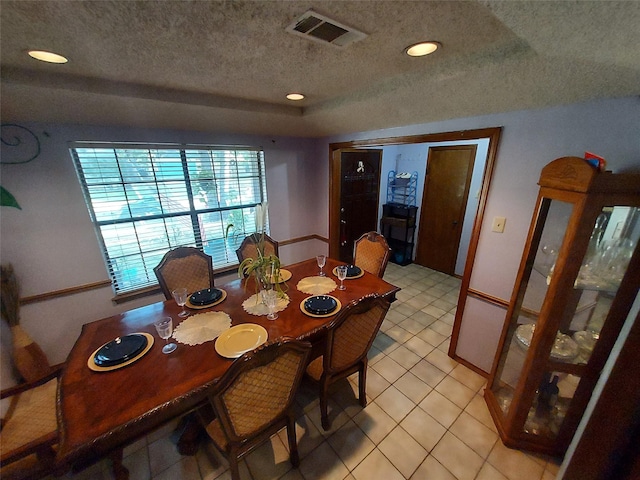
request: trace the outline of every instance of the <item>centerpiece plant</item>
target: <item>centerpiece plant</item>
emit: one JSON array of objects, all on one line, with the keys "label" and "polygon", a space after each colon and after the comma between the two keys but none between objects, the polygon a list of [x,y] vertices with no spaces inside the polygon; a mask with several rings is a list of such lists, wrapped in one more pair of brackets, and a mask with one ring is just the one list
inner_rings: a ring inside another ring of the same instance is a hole
[{"label": "centerpiece plant", "polygon": [[252,277],[255,279],[256,291],[274,289],[278,292],[279,296],[284,296],[284,291],[280,282],[280,269],[281,265],[280,260],[275,254],[265,255],[265,234],[268,203],[264,203],[256,205],[255,220],[255,232],[252,237],[256,247],[256,256],[246,258],[239,264],[238,271],[238,276],[245,279],[245,287],[248,279]]}]

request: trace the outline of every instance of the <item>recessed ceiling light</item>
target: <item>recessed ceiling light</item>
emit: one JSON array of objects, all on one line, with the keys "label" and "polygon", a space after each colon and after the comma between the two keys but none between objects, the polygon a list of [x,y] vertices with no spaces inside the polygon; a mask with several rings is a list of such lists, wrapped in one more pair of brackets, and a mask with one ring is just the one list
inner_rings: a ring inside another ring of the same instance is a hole
[{"label": "recessed ceiling light", "polygon": [[306,97],[302,94],[298,93],[290,93],[286,95],[286,98],[290,100],[297,101],[304,99]]},{"label": "recessed ceiling light", "polygon": [[418,57],[428,55],[436,51],[440,46],[439,42],[431,41],[426,42],[422,42],[414,44],[410,46],[405,49],[405,53],[410,56],[414,57]]},{"label": "recessed ceiling light", "polygon": [[33,58],[42,61],[50,63],[63,64],[68,62],[67,58],[61,55],[52,52],[40,50],[31,50],[27,53]]}]

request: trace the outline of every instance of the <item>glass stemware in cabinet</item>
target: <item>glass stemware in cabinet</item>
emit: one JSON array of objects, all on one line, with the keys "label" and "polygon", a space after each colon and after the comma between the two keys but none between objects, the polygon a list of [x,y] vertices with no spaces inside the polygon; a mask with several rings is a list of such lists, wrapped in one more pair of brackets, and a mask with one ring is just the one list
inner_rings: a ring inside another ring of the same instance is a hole
[{"label": "glass stemware in cabinet", "polygon": [[186,288],[179,288],[172,291],[172,294],[178,306],[182,307],[182,311],[178,315],[179,317],[184,318],[190,315],[189,313],[184,307],[188,298],[188,293]]},{"label": "glass stemware in cabinet", "polygon": [[346,290],[346,288],[344,285],[344,281],[347,275],[348,266],[342,265],[336,268],[337,277],[340,281],[340,285],[337,290]]},{"label": "glass stemware in cabinet", "polygon": [[168,354],[176,350],[177,346],[175,343],[168,343],[168,339],[171,337],[173,329],[172,317],[164,317],[154,323],[157,332],[160,337],[165,340],[165,345],[162,349],[163,354]]},{"label": "glass stemware in cabinet", "polygon": [[316,256],[317,263],[320,270],[318,275],[321,276],[325,276],[325,274],[323,271],[323,267],[325,266],[326,262],[326,256],[324,255],[320,255]]}]

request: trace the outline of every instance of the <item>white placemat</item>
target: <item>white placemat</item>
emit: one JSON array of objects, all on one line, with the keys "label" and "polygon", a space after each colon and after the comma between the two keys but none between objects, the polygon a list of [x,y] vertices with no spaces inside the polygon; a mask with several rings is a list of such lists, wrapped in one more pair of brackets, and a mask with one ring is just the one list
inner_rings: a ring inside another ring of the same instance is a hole
[{"label": "white placemat", "polygon": [[[267,307],[263,303],[259,293],[253,295],[244,301],[242,305],[243,309],[248,313],[254,315],[267,315],[269,312]],[[283,298],[279,296],[274,312],[279,312],[285,309],[288,305],[290,301],[288,296],[285,293]]]},{"label": "white placemat", "polygon": [[337,285],[335,281],[328,277],[316,276],[302,278],[298,283],[296,287],[301,292],[313,295],[324,295],[329,293],[336,289]]},{"label": "white placemat", "polygon": [[178,342],[190,345],[198,345],[215,339],[223,332],[231,327],[231,319],[229,315],[223,312],[207,312],[193,315],[180,323],[174,330],[173,337]]}]

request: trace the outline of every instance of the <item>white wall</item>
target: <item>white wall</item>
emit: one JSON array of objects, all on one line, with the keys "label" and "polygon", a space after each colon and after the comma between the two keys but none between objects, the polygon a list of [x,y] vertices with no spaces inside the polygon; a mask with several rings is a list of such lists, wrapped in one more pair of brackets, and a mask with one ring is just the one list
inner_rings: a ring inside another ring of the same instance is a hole
[{"label": "white wall", "polygon": [[[68,149],[69,141],[116,141],[254,145],[264,147],[270,212],[271,235],[278,241],[314,234],[328,235],[327,192],[328,163],[318,160],[320,153],[318,140],[205,134],[192,132],[31,124],[25,126],[31,129],[41,140],[41,154],[28,164],[2,165],[2,185],[15,196],[23,210],[2,207],[0,226],[0,262],[13,264],[20,283],[23,297],[69,288],[108,279],[105,266]],[[52,363],[63,361],[77,338],[82,324],[163,299],[161,294],[118,305],[112,303],[113,291],[108,287],[23,306],[21,310],[21,325],[43,348]],[[327,249],[325,242],[315,240],[282,247],[281,255],[284,263],[294,263]],[[18,153],[7,152],[3,147],[3,161]],[[216,281],[221,285],[225,278]]]},{"label": "white wall", "polygon": [[[615,172],[633,169],[640,172],[640,99],[635,96],[626,98],[601,100],[573,105],[468,118],[338,136],[328,139],[328,143],[495,127],[503,127],[472,276],[470,287],[495,297],[509,301],[538,190],[537,182],[542,167],[556,158],[564,156],[582,156],[586,150],[607,158],[609,169]],[[487,312],[477,313],[470,304],[464,311],[457,353],[460,357],[485,370],[490,369],[504,317],[504,311],[496,307],[494,314],[497,321],[486,322]],[[507,218],[504,234],[491,232],[491,223],[494,216],[503,216]],[[481,338],[482,348],[475,348]]]}]

